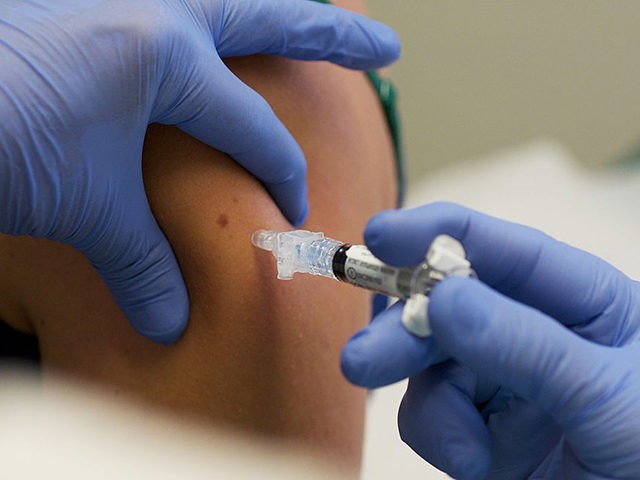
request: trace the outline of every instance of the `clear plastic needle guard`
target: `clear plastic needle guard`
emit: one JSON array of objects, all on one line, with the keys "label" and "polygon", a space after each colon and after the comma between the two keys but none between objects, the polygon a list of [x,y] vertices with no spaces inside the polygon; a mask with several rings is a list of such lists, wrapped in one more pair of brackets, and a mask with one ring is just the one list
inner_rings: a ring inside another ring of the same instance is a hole
[{"label": "clear plastic needle guard", "polygon": [[402,318],[403,324],[408,331],[420,337],[425,337],[431,334],[427,314],[428,294],[436,283],[448,276],[475,276],[461,243],[449,236],[443,235],[436,237],[428,249],[425,260],[415,267],[403,268],[394,267],[381,262],[364,245],[354,245],[327,238],[323,233],[300,230],[285,232],[277,232],[258,230],[252,236],[252,243],[257,247],[271,252],[277,261],[278,279],[291,280],[295,273],[306,273],[328,277],[390,296],[406,300]]}]

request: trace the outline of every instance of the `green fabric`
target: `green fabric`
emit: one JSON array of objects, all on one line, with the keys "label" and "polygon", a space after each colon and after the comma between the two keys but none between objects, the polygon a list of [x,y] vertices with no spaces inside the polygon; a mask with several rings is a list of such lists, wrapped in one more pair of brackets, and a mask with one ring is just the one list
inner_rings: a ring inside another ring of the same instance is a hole
[{"label": "green fabric", "polygon": [[405,193],[405,184],[404,159],[402,147],[400,120],[397,104],[397,90],[394,84],[388,79],[379,75],[377,71],[371,70],[366,73],[372,85],[377,93],[384,110],[389,128],[391,133],[394,146],[398,184],[398,206],[402,205]]},{"label": "green fabric", "polygon": [[[397,90],[393,83],[388,79],[379,75],[377,71],[373,70],[366,72],[370,82],[377,94],[384,110],[392,137],[395,153],[398,189],[398,196],[397,200],[399,207],[403,204],[405,192],[405,175],[400,118],[397,103]],[[319,3],[330,4],[330,0],[312,0]]]}]

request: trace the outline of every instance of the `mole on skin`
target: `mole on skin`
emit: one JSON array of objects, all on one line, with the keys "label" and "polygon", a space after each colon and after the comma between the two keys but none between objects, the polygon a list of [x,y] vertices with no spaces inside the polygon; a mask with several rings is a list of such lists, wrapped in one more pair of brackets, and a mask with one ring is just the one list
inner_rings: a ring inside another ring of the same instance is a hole
[{"label": "mole on skin", "polygon": [[229,223],[229,219],[227,215],[225,214],[220,214],[217,219],[216,222],[221,228],[225,228],[228,224]]}]

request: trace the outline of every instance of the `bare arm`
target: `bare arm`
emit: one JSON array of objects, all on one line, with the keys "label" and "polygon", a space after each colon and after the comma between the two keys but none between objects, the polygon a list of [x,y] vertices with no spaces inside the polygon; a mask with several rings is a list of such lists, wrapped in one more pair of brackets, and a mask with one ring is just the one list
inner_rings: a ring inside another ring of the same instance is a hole
[{"label": "bare arm", "polygon": [[[252,247],[248,238],[255,229],[287,230],[291,228],[260,184],[230,159],[171,127],[151,127],[145,144],[144,179],[152,207],[179,260],[191,299],[191,320],[184,337],[173,347],[161,347],[137,335],[117,308],[100,279],[80,254],[60,244],[27,238],[0,237],[0,256],[12,259],[0,277],[0,290],[8,293],[0,303],[0,315],[18,328],[34,331],[38,335],[45,371],[61,371],[104,384],[116,395],[129,395],[201,419],[279,438],[299,441],[355,469],[360,461],[365,393],[350,386],[339,374],[339,350],[349,336],[368,321],[370,299],[368,293],[318,277],[297,278],[292,282],[277,281],[272,257]],[[228,64],[240,78],[264,95],[301,145],[308,159],[311,213],[305,228],[357,243],[369,215],[395,205],[395,174],[391,141],[378,101],[364,75],[322,63],[301,63],[266,57],[232,59]]]}]

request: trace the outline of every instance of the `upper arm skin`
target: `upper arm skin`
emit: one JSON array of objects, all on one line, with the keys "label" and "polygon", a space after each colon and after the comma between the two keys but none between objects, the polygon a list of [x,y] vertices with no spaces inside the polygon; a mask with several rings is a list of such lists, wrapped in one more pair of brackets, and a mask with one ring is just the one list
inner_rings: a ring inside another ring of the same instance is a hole
[{"label": "upper arm skin", "polygon": [[[68,246],[29,238],[0,237],[0,257],[8,260],[9,268],[0,274],[0,291],[8,292],[0,307],[0,315],[22,329],[31,328],[38,334],[44,371],[61,371],[104,384],[115,394],[132,395],[176,411],[286,439],[296,440],[355,468],[360,462],[365,392],[348,385],[339,371],[339,352],[346,339],[370,319],[370,295],[364,291],[320,277],[298,276],[291,282],[277,281],[273,256],[250,245],[250,235],[259,228],[283,231],[291,228],[260,183],[229,158],[172,127],[151,126],[144,146],[144,180],[151,206],[177,257],[190,295],[191,315],[187,331],[176,344],[167,348],[140,337],[128,323],[85,258]],[[303,148],[308,162],[310,215],[303,228],[324,233],[337,239],[359,244],[367,218],[379,210],[395,206],[395,172],[391,139],[378,101],[364,74],[320,62],[306,63],[260,56],[228,60],[228,65],[244,81],[264,96]]]}]

